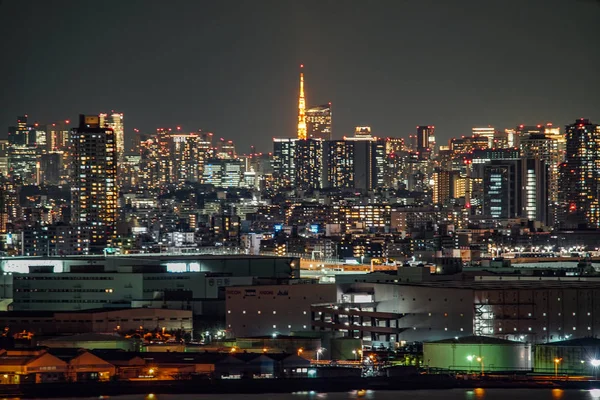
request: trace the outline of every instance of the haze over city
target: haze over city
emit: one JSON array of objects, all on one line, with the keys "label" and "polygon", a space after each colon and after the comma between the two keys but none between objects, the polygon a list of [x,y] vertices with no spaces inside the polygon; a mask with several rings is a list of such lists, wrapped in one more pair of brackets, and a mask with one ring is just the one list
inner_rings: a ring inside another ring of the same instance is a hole
[{"label": "haze over city", "polygon": [[600,121],[600,78],[597,72],[600,56],[597,49],[600,27],[597,23],[599,2],[562,0],[493,2],[393,1],[306,1],[202,2],[118,1],[84,2],[62,1],[4,1],[0,3],[1,104],[0,121],[4,127],[14,123],[14,116],[26,114],[43,124],[57,118],[74,120],[79,113],[116,109],[126,113],[126,140],[132,138],[133,128],[152,133],[156,128],[182,126],[185,131],[206,130],[235,141],[240,152],[248,152],[250,144],[262,151],[271,151],[271,137],[295,137],[298,66],[305,63],[308,104],[332,104],[334,118],[333,137],[353,134],[354,126],[370,125],[377,136],[407,137],[416,125],[435,124],[439,143],[470,132],[471,127],[491,125],[498,129],[513,128],[517,124],[553,123],[562,126],[578,116]]}]

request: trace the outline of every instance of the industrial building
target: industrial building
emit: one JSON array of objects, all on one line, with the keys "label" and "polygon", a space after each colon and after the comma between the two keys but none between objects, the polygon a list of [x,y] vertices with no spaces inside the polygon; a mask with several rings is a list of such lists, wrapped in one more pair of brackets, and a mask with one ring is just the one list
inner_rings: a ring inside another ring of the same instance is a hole
[{"label": "industrial building", "polygon": [[299,259],[291,257],[187,255],[144,254],[124,256],[87,256],[6,258],[1,260],[3,298],[12,298],[12,311],[73,311],[111,307],[142,307],[169,308],[193,310],[195,314],[224,315],[224,287],[236,285],[253,285],[258,278],[266,282],[299,278]]},{"label": "industrial building", "polygon": [[534,348],[534,372],[539,373],[567,375],[576,375],[597,376],[600,365],[600,339],[586,337],[536,345]]},{"label": "industrial building", "polygon": [[141,308],[126,308],[122,309],[104,308],[78,311],[65,311],[61,312],[45,311],[16,311],[0,312],[0,326],[10,328],[11,332],[20,332],[25,331],[30,332],[36,336],[46,335],[69,334],[81,334],[90,332],[103,333],[112,333],[116,332],[125,333],[141,329],[147,331],[163,329],[168,332],[177,331],[192,333],[193,319],[192,311],[188,310]]},{"label": "industrial building", "polygon": [[249,286],[229,287],[226,291],[226,324],[228,332],[234,337],[242,337],[278,334],[288,335],[294,332],[308,332],[312,331],[311,322],[311,305],[319,303],[336,303],[338,298],[336,284],[297,283],[293,284]]},{"label": "industrial building", "polygon": [[445,369],[455,371],[477,372],[482,373],[496,371],[528,371],[532,369],[531,356],[531,344],[481,336],[467,336],[431,342],[425,342],[423,346],[423,358],[425,365],[429,368]]}]

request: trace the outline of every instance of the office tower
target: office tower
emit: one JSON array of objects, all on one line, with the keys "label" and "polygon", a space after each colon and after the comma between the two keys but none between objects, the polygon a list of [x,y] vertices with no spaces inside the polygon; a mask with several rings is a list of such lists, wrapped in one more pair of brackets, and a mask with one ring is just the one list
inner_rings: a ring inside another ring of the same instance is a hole
[{"label": "office tower", "polygon": [[495,219],[526,218],[529,220],[547,223],[548,185],[548,176],[546,164],[543,160],[532,158],[521,158],[519,159],[495,159],[479,165],[483,178],[483,216]]},{"label": "office tower", "polygon": [[295,168],[295,187],[306,190],[315,189],[321,189],[323,186],[322,180],[323,176],[323,141],[320,139],[308,139],[304,140],[297,140],[295,146],[294,160]]},{"label": "office tower", "polygon": [[324,105],[313,106],[306,110],[306,118],[307,134],[309,138],[318,138],[324,140],[331,140],[332,132],[332,114],[331,103]]},{"label": "office tower", "polygon": [[211,158],[206,160],[202,176],[203,183],[207,184],[211,184],[217,187],[224,188],[236,188],[245,187],[244,174],[244,164],[242,160],[231,159]]},{"label": "office tower", "polygon": [[272,162],[274,186],[275,189],[282,189],[291,188],[295,181],[296,174],[295,169],[295,164],[294,160],[295,156],[296,146],[298,139],[284,138],[273,138],[273,149]]},{"label": "office tower", "polygon": [[478,137],[477,136],[486,138],[488,142],[488,147],[493,147],[493,141],[496,134],[496,132],[494,128],[490,126],[486,127],[473,127],[472,130],[472,136]]},{"label": "office tower", "polygon": [[110,247],[115,238],[116,230],[118,188],[116,183],[117,175],[117,156],[115,134],[112,128],[100,127],[100,120],[99,116],[80,115],[78,128],[73,129],[71,134],[73,145],[73,168],[74,172],[71,190],[71,216],[73,225],[77,226],[81,235],[76,251],[85,253],[94,254],[102,253],[106,247]]},{"label": "office tower", "polygon": [[566,150],[565,161],[559,166],[559,174],[560,184],[559,199],[561,210],[560,225],[565,228],[600,228],[600,125],[594,124],[587,119],[577,119],[574,124],[566,125]]},{"label": "office tower", "polygon": [[115,112],[114,110],[109,113],[111,114],[103,113],[99,114],[100,122],[100,127],[103,128],[107,127],[112,129],[115,135],[117,155],[119,160],[121,160],[124,154],[125,149],[124,138],[124,134],[123,113]]},{"label": "office tower", "polygon": [[326,141],[324,148],[324,180],[324,186],[330,188],[353,188],[367,191],[375,188],[384,186],[387,181],[385,171],[387,158],[385,152],[386,144],[385,140],[359,136],[342,140]]},{"label": "office tower", "polygon": [[17,117],[17,125],[9,127],[8,136],[7,159],[8,165],[8,173],[10,177],[15,178],[25,185],[39,184],[38,173],[38,153],[36,143],[37,132],[34,127],[27,124],[27,115]]},{"label": "office tower", "polygon": [[44,184],[49,185],[59,185],[62,177],[62,154],[58,152],[49,152],[41,155],[40,160],[40,166],[41,180]]},{"label": "office tower", "polygon": [[27,125],[28,117],[29,116],[26,115],[22,116],[17,116],[17,125],[9,127],[8,136],[8,140],[10,145],[24,146],[36,143],[35,142],[35,135],[31,133],[32,127]]},{"label": "office tower", "polygon": [[214,150],[216,158],[227,159],[236,159],[236,151],[234,143],[232,140],[225,140],[224,138],[220,138],[217,142]]},{"label": "office tower", "polygon": [[354,142],[345,140],[333,140],[324,142],[324,162],[325,174],[324,185],[329,188],[354,188]]},{"label": "office tower", "polygon": [[521,155],[526,158],[537,158],[545,161],[549,171],[549,208],[551,225],[558,223],[557,219],[558,215],[557,213],[559,188],[559,166],[564,160],[564,138],[557,129],[543,129],[549,132],[548,134],[541,132],[532,132],[521,137],[520,142],[520,147]]},{"label": "office tower", "polygon": [[416,150],[420,153],[425,153],[430,155],[435,153],[435,143],[436,145],[435,136],[435,127],[431,125],[426,126],[416,126],[417,134],[417,148]]},{"label": "office tower", "polygon": [[303,65],[301,65],[300,80],[300,85],[298,107],[298,118],[297,139],[302,140],[307,139],[307,130],[306,117],[305,113],[306,111],[306,107],[304,87],[304,75],[302,71]]},{"label": "office tower", "polygon": [[408,140],[406,147],[407,152],[408,151],[412,151],[416,152],[418,147],[419,140],[418,139],[418,135],[414,134],[410,134]]}]

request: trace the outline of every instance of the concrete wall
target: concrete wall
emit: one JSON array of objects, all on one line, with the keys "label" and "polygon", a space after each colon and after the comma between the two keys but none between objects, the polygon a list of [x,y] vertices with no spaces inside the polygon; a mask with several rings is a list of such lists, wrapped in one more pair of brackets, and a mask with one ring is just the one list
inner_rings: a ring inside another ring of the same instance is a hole
[{"label": "concrete wall", "polygon": [[[520,339],[535,343],[545,343],[562,340],[585,337],[594,337],[600,334],[600,288],[554,288],[499,290],[475,290],[475,303],[490,304],[490,309],[494,316],[494,335],[508,339]],[[582,282],[582,286],[587,284]]]},{"label": "concrete wall", "polygon": [[232,337],[241,337],[270,335],[274,333],[287,335],[293,332],[311,331],[311,319],[310,304],[337,302],[337,290],[336,285],[328,284],[294,284],[286,285],[244,286],[228,288],[226,292],[226,325]]}]

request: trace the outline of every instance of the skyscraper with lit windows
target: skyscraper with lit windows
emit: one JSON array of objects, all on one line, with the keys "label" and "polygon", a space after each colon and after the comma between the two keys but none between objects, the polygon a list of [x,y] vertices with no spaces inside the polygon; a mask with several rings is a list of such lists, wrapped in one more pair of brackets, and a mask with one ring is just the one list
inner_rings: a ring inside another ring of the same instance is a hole
[{"label": "skyscraper with lit windows", "polygon": [[331,140],[332,132],[332,114],[331,103],[325,105],[313,106],[306,110],[305,117],[306,115],[307,134],[309,138],[319,138],[325,140]]},{"label": "skyscraper with lit windows", "polygon": [[117,205],[118,190],[117,181],[117,157],[115,133],[111,128],[101,127],[99,115],[80,115],[79,126],[73,130],[71,134],[73,146],[73,175],[71,191],[71,212],[72,224],[77,227],[80,234],[78,241],[78,248],[73,251],[80,253],[97,254],[103,252],[105,248],[110,247],[116,235]]},{"label": "skyscraper with lit windows", "polygon": [[102,128],[106,127],[110,128],[114,131],[115,137],[116,148],[118,159],[121,160],[124,154],[125,149],[124,138],[124,126],[123,122],[124,118],[124,113],[115,112],[113,109],[110,114],[104,113],[99,114],[100,127]]},{"label": "skyscraper with lit windows", "polygon": [[600,228],[600,125],[593,124],[589,119],[577,119],[574,124],[566,125],[566,148],[565,161],[559,166],[559,180],[560,184],[559,199],[561,212],[559,216],[559,224],[564,228]]}]

